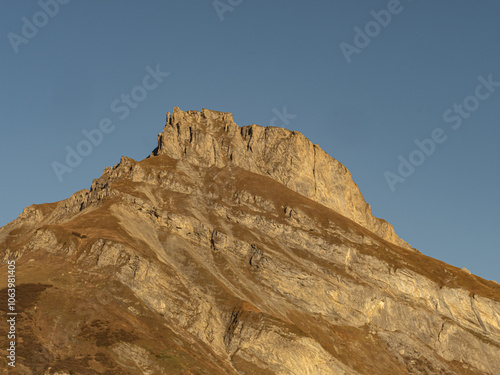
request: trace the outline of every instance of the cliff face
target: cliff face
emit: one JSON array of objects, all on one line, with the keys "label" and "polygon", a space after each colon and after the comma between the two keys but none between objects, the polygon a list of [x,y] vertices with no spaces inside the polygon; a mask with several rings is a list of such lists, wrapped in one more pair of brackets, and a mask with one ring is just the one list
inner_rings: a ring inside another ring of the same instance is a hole
[{"label": "cliff face", "polygon": [[[0,277],[6,279],[6,260],[16,259],[19,337],[17,373],[23,374],[126,374],[455,374],[500,374],[500,286],[418,253],[397,237],[388,223],[374,218],[346,168],[298,133],[278,128],[263,128],[256,125],[239,128],[229,114],[204,110],[183,112],[175,109],[159,138],[159,145],[150,158],[138,162],[125,157],[92,183],[91,190],[82,190],[62,202],[27,207],[15,221],[0,229]],[[0,306],[2,331],[6,330],[6,305]],[[0,350],[7,348],[6,335],[1,335]],[[2,368],[7,367],[3,351]]]},{"label": "cliff face", "polygon": [[170,156],[175,159],[183,159],[197,166],[222,168],[229,165],[237,166],[249,171],[270,177],[292,190],[321,204],[332,209],[375,233],[379,236],[397,245],[412,248],[397,236],[389,223],[372,215],[370,207],[365,201],[347,168],[331,157],[317,145],[312,143],[300,133],[277,127],[263,127],[256,124],[239,128],[233,121],[232,114],[207,110],[185,112],[176,107],[172,114],[167,113],[167,123],[163,131],[159,136],[157,154]]}]

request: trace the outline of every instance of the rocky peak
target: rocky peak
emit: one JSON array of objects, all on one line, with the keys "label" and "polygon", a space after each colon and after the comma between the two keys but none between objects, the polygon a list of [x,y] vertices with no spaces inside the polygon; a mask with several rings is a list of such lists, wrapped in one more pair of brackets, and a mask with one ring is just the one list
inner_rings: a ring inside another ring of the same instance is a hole
[{"label": "rocky peak", "polygon": [[241,127],[234,123],[232,114],[204,109],[200,112],[191,110],[185,112],[175,107],[172,114],[167,112],[167,122],[163,131],[158,137],[158,148],[154,151],[154,155],[164,155],[199,166],[223,168],[227,166],[240,168],[272,178],[292,190],[302,195],[336,211],[373,232],[387,241],[408,248],[412,247],[397,236],[389,223],[372,215],[370,206],[366,202],[347,168],[299,132],[277,127],[263,127],[255,124]]}]

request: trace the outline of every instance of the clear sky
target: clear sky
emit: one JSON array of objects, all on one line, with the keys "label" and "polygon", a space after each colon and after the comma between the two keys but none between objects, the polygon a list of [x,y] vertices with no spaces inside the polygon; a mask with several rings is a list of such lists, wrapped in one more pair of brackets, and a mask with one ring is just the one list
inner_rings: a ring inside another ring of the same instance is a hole
[{"label": "clear sky", "polygon": [[[16,218],[26,205],[63,200],[76,191],[89,187],[105,167],[118,163],[122,154],[140,161],[152,151],[165,122],[165,113],[177,106],[184,110],[204,108],[232,112],[239,126],[255,123],[266,126],[272,124],[299,131],[348,167],[375,215],[388,220],[402,238],[425,254],[467,269],[485,278],[499,280],[500,179],[499,175],[500,75],[500,2],[494,1],[444,0],[440,1],[264,0],[151,0],[142,2],[127,0],[46,0],[4,2],[0,16],[1,39],[0,140],[1,173],[0,226]],[[86,156],[65,161],[69,149],[78,150]],[[90,151],[83,130],[97,137]],[[100,140],[92,130],[101,126],[106,132]],[[52,166],[59,166],[60,180]]]}]

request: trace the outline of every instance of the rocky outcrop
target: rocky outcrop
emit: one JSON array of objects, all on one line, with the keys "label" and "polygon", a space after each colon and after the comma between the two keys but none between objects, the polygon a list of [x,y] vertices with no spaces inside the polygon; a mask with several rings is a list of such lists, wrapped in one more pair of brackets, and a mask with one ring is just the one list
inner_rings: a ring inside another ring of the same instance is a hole
[{"label": "rocky outcrop", "polygon": [[384,220],[374,217],[371,213],[371,209],[364,199],[347,168],[331,157],[317,145],[311,142],[299,132],[277,127],[265,127],[254,125],[239,127],[234,123],[232,114],[204,109],[200,112],[196,111],[183,111],[176,107],[172,114],[167,113],[167,123],[162,133],[158,135],[158,147],[154,154],[170,156],[175,159],[181,159],[195,165],[222,168],[230,164],[274,179],[294,191],[328,207],[349,218],[387,240],[400,246],[412,248],[395,234],[392,226]]},{"label": "rocky outcrop", "polygon": [[[8,260],[16,259],[21,337],[18,346],[18,370],[22,374],[171,374],[296,374],[355,375],[391,374],[495,375],[500,373],[500,286],[403,246],[381,229],[384,222],[372,217],[350,175],[341,164],[328,157],[318,157],[318,147],[309,143],[302,135],[278,128],[236,127],[229,114],[209,111],[186,113],[176,110],[159,139],[159,146],[152,156],[139,162],[123,156],[119,164],[106,168],[90,187],[61,202],[30,206],[14,221],[0,229],[0,277],[6,278]],[[0,330],[7,330],[6,319],[1,318]],[[0,336],[0,349],[8,347]],[[284,165],[279,163],[290,158],[293,162]],[[1,366],[7,366],[3,352]]]}]

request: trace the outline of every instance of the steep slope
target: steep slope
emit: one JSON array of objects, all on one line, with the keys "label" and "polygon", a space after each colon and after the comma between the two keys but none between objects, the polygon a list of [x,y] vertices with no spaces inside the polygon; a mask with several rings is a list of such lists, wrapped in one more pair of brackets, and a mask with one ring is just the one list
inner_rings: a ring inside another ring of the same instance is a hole
[{"label": "steep slope", "polygon": [[[18,334],[16,369],[10,373],[33,374],[187,374],[500,374],[500,286],[418,253],[396,236],[388,223],[374,217],[346,169],[299,133],[277,128],[237,127],[230,114],[205,110],[183,112],[175,108],[159,138],[158,148],[145,160],[138,162],[125,157],[92,183],[91,190],[82,190],[62,202],[27,207],[17,219],[0,229],[0,277],[6,281],[8,259],[16,259]],[[7,334],[0,335],[1,367],[6,368]],[[2,333],[7,331],[5,302],[0,307]]]}]

